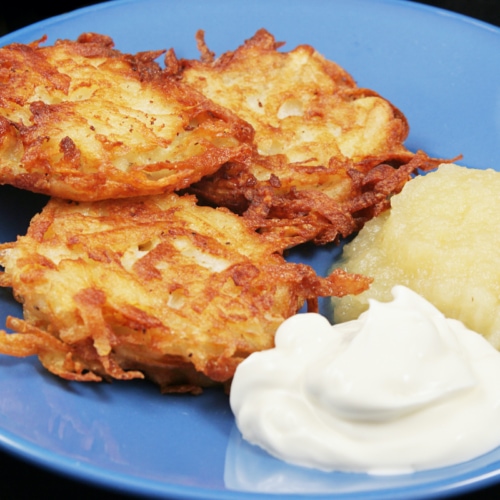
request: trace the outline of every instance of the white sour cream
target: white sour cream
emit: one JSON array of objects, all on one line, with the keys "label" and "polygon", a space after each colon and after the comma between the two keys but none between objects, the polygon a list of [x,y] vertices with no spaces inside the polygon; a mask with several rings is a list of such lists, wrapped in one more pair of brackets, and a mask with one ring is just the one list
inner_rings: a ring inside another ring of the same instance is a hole
[{"label": "white sour cream", "polygon": [[474,458],[500,446],[500,354],[480,335],[469,330],[459,321],[445,318],[437,309],[416,293],[401,285],[393,288],[394,301],[386,303],[371,300],[369,309],[356,320],[332,326],[322,315],[312,313],[300,314],[287,319],[277,331],[275,348],[252,354],[238,367],[231,387],[230,402],[239,429],[246,440],[263,448],[276,457],[294,464],[326,470],[365,472],[373,474],[397,474],[450,465]]}]

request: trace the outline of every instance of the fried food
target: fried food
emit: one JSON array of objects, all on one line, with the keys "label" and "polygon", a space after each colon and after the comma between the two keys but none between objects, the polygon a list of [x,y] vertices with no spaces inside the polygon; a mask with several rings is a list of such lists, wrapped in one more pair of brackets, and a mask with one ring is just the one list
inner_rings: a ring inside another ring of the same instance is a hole
[{"label": "fried food", "polygon": [[[254,224],[262,231],[275,231],[290,238],[291,245],[312,239],[321,244],[346,236],[359,229],[366,221],[388,208],[390,195],[399,190],[417,169],[432,169],[439,164],[422,153],[415,155],[404,146],[409,127],[406,118],[395,106],[372,90],[358,87],[353,79],[343,68],[322,56],[311,46],[301,45],[288,52],[278,50],[283,45],[263,28],[234,51],[227,52],[216,58],[207,46],[201,30],[197,35],[201,56],[200,60],[178,59],[171,49],[166,58],[168,72],[197,89],[213,101],[233,111],[254,127],[258,153],[244,163],[233,162],[190,187],[190,191],[212,204],[226,206],[240,214],[248,211]],[[397,167],[405,166],[399,173]]]},{"label": "fried food", "polygon": [[404,116],[390,103],[371,90],[359,88],[351,76],[337,64],[324,58],[311,46],[301,45],[288,52],[277,50],[284,44],[279,42],[266,30],[259,30],[255,35],[234,51],[224,53],[218,59],[210,52],[203,39],[203,32],[198,32],[198,41],[202,55],[201,60],[180,60],[182,80],[196,88],[212,100],[235,112],[254,127],[259,152],[266,156],[284,154],[289,162],[314,165],[327,165],[332,157],[349,158],[356,162],[370,156],[396,154],[407,152],[402,143],[408,133],[408,125]]},{"label": "fried food", "polygon": [[242,218],[225,209],[197,206],[195,197],[171,194],[87,203],[70,202],[55,198],[33,219],[26,235],[0,246],[1,286],[12,287],[14,295],[23,305],[24,320],[9,317],[6,325],[16,333],[0,333],[0,352],[15,356],[37,355],[44,366],[53,373],[69,380],[96,381],[103,379],[130,379],[147,377],[157,382],[164,391],[196,392],[210,384],[228,384],[238,363],[252,352],[273,346],[275,330],[284,319],[297,312],[305,300],[314,311],[318,297],[362,292],[369,285],[370,279],[337,271],[326,278],[319,277],[309,266],[284,262],[280,248],[248,227]]},{"label": "fried food", "polygon": [[[282,157],[270,157],[254,161],[250,169],[236,163],[225,164],[217,173],[190,186],[188,191],[195,194],[209,204],[228,207],[236,213],[241,213],[255,230],[270,237],[280,240],[283,247],[291,247],[310,241],[320,245],[332,242],[338,242],[360,230],[366,222],[379,215],[389,208],[392,195],[400,192],[404,185],[421,170],[430,170],[445,160],[431,158],[419,151],[406,162],[398,165],[395,160],[388,163],[367,162],[364,166],[360,164],[355,166],[331,160],[329,167],[293,165],[282,161]],[[274,165],[268,181],[258,181],[253,174],[263,164]],[[284,171],[285,182],[278,175]]]},{"label": "fried food", "polygon": [[393,197],[392,208],[380,217],[369,222],[354,240],[345,247],[343,261],[339,264],[345,271],[361,273],[374,278],[370,289],[358,295],[334,300],[335,322],[353,319],[366,309],[370,298],[388,302],[391,298],[391,290],[394,285],[401,284],[411,288],[432,303],[448,317],[460,320],[469,328],[484,335],[496,348],[500,348],[500,257],[499,252],[500,236],[496,228],[500,227],[500,204],[497,197],[500,187],[500,173],[490,170],[470,169],[456,165],[442,165],[435,171],[413,180],[404,187],[401,193]]},{"label": "fried food", "polygon": [[86,201],[163,193],[181,189],[215,171],[227,161],[244,159],[252,149],[253,128],[234,114],[207,99],[187,85],[167,77],[156,60],[163,51],[150,51],[134,55],[122,53],[113,48],[113,40],[107,36],[87,33],[80,36],[76,41],[60,40],[50,46],[44,46],[42,40],[29,44],[11,44],[0,49],[0,183],[67,199]]}]

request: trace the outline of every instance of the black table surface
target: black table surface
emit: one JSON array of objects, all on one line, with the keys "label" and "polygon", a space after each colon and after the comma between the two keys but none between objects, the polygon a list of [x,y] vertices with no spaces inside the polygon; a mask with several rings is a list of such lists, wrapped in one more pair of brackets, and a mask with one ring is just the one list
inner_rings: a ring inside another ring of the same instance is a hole
[{"label": "black table surface", "polygon": [[[77,482],[20,460],[0,450],[0,472],[3,479],[0,485],[0,499],[5,500],[16,498],[55,498],[58,493],[63,499],[71,496],[92,498],[94,500],[132,500],[136,497],[96,487],[89,484]],[[82,7],[96,3],[91,1],[68,0],[61,2],[39,2],[14,9],[10,12],[3,9],[0,13],[0,36],[41,20]],[[500,27],[500,0],[420,0],[421,3],[446,9],[473,17]],[[489,497],[500,498],[500,484],[464,495],[451,497],[457,500],[485,499]]]}]

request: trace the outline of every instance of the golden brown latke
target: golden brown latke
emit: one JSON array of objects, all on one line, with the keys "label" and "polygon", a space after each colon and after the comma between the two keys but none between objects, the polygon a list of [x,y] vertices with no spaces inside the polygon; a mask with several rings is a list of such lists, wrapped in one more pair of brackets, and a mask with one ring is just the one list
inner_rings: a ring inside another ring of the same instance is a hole
[{"label": "golden brown latke", "polygon": [[15,356],[37,355],[45,367],[53,373],[70,380],[91,381],[148,377],[157,382],[164,391],[197,392],[202,387],[218,383],[229,383],[237,365],[252,352],[273,347],[275,330],[283,320],[297,312],[305,300],[314,311],[318,296],[340,296],[365,290],[371,280],[337,271],[326,278],[318,277],[309,265],[286,263],[275,243],[257,234],[244,223],[244,219],[227,210],[197,206],[194,196],[164,195],[87,203],[69,202],[54,198],[33,219],[26,235],[18,237],[16,242],[0,245],[1,286],[12,287],[14,295],[23,305],[24,320],[9,317],[6,325],[17,333],[0,332],[0,352]]},{"label": "golden brown latke", "polygon": [[259,153],[266,156],[284,154],[290,163],[295,163],[327,166],[331,158],[349,158],[355,162],[370,156],[399,154],[407,151],[402,144],[408,134],[408,124],[403,114],[389,102],[371,90],[358,87],[353,79],[343,68],[325,58],[309,45],[301,45],[288,52],[278,50],[282,45],[267,31],[262,29],[234,51],[229,51],[216,58],[206,45],[201,30],[197,35],[199,47],[202,55],[201,60],[176,60],[172,53],[166,58],[171,72],[182,75],[182,81],[187,82],[212,100],[235,112],[254,127]]},{"label": "golden brown latke", "polygon": [[278,50],[283,44],[262,28],[241,46],[216,58],[206,45],[202,30],[197,35],[201,56],[200,60],[177,59],[172,48],[166,56],[167,71],[176,78],[191,85],[212,100],[236,113],[254,127],[258,152],[244,162],[231,162],[214,174],[191,186],[190,191],[211,204],[226,206],[239,213],[250,211],[252,222],[263,231],[274,231],[289,238],[290,246],[311,239],[318,243],[325,243],[348,235],[361,228],[364,222],[387,208],[390,196],[399,190],[415,170],[433,168],[440,163],[421,153],[415,155],[403,146],[409,130],[406,118],[395,106],[372,90],[358,87],[352,77],[337,64],[326,59],[310,46],[301,45],[288,52]]},{"label": "golden brown latke", "polygon": [[50,46],[44,46],[41,40],[25,45],[16,43],[0,48],[0,183],[59,197],[84,201],[163,193],[182,188],[214,172],[224,163],[231,160],[242,160],[250,151],[254,132],[250,126],[231,112],[215,104],[190,87],[167,77],[155,60],[163,51],[153,51],[130,55],[114,50],[112,39],[106,36],[86,33],[75,41],[61,40]]}]

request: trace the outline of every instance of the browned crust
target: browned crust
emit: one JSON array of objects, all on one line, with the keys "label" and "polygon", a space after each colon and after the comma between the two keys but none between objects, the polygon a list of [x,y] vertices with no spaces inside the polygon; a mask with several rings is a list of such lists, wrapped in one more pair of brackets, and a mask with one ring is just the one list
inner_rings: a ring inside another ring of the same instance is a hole
[{"label": "browned crust", "polygon": [[5,269],[0,279],[0,285],[12,287],[14,295],[23,305],[24,320],[9,317],[7,326],[18,333],[0,335],[0,352],[15,356],[37,355],[48,370],[64,379],[90,381],[149,377],[159,383],[163,391],[198,392],[201,387],[229,384],[237,365],[252,352],[273,347],[276,328],[306,302],[310,311],[317,311],[317,297],[361,292],[368,287],[370,279],[338,270],[325,278],[319,277],[310,266],[285,262],[277,243],[254,232],[242,218],[226,210],[197,206],[194,196],[165,195],[79,204],[54,198],[32,221],[27,234],[13,243],[0,247],[0,263]]},{"label": "browned crust", "polygon": [[161,193],[183,188],[216,170],[227,161],[243,160],[252,150],[253,129],[234,114],[210,101],[191,88],[166,76],[155,60],[164,51],[150,51],[134,55],[121,53],[113,48],[113,41],[107,36],[85,33],[75,41],[60,40],[51,46],[42,46],[43,40],[29,44],[12,44],[0,49],[0,183],[59,197],[83,201]]}]

